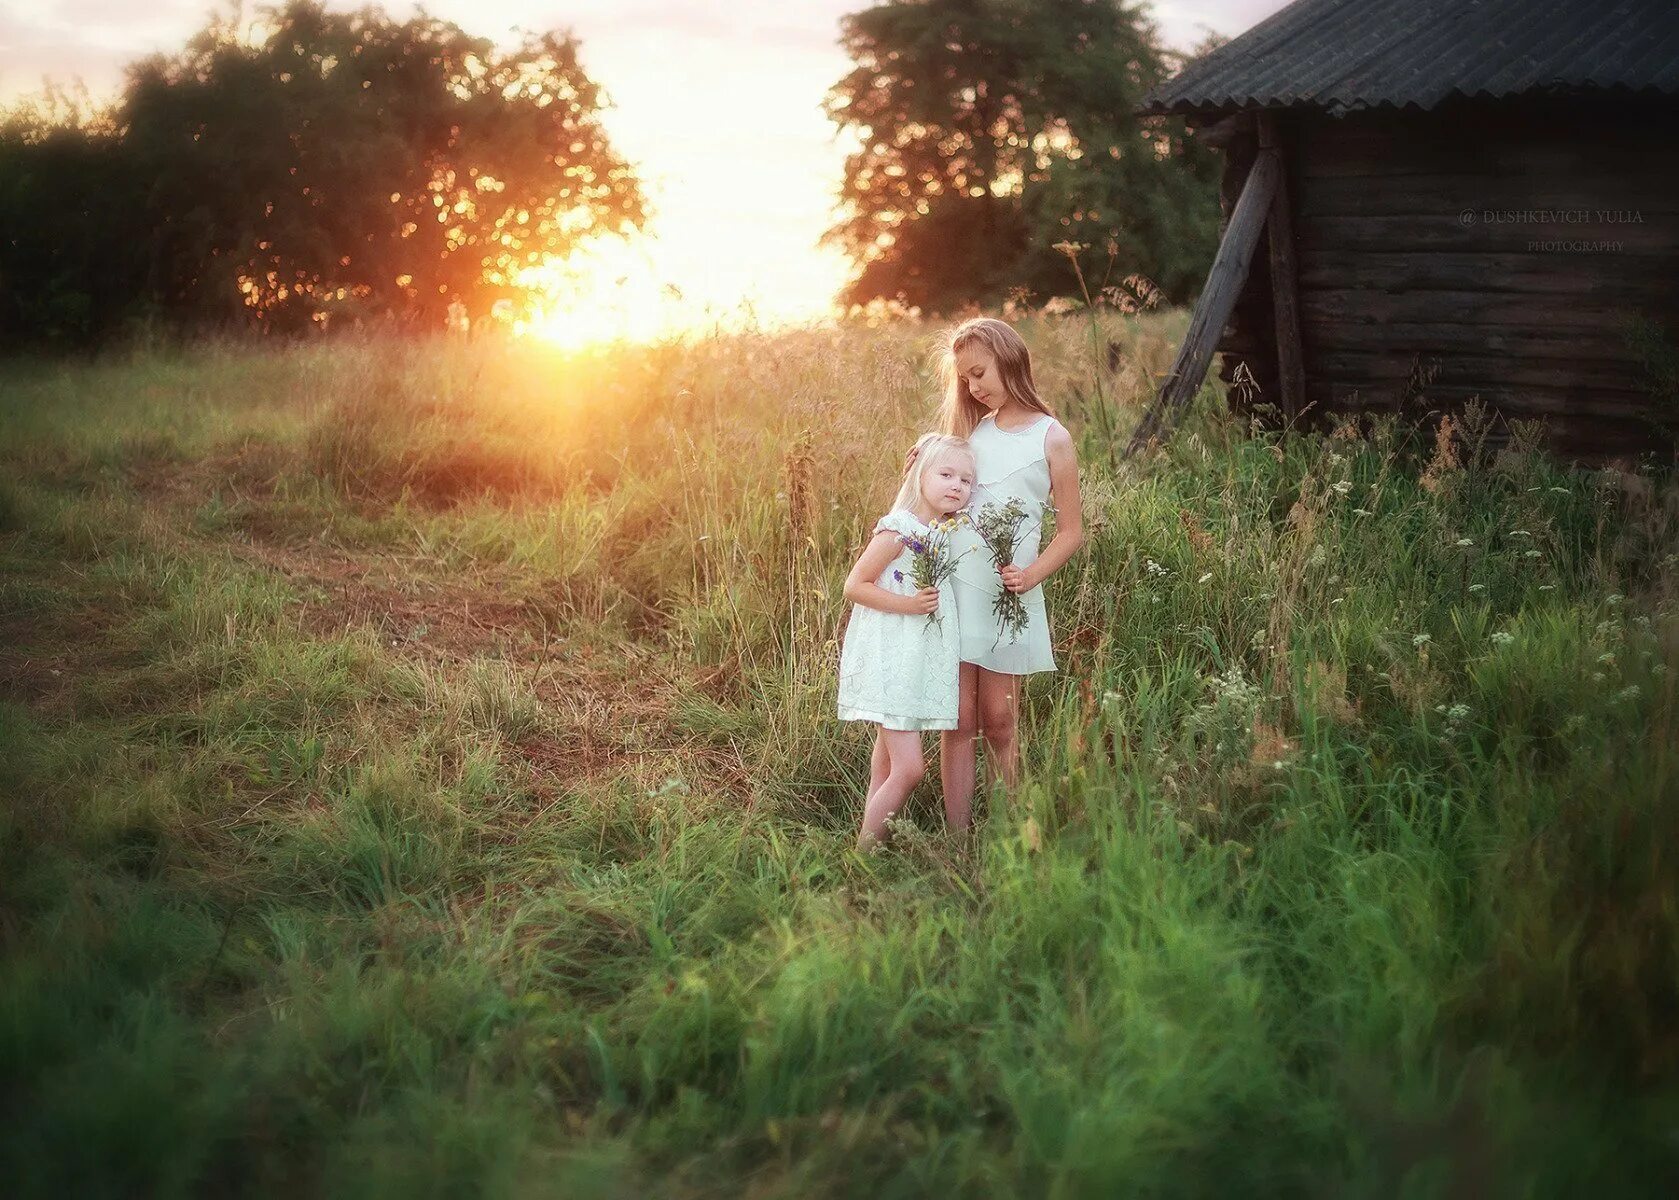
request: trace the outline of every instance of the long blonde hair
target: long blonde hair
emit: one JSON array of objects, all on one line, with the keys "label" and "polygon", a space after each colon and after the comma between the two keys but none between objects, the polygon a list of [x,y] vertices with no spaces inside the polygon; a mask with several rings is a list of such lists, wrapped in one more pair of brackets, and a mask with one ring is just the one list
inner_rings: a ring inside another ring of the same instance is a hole
[{"label": "long blonde hair", "polygon": [[934,464],[953,453],[961,453],[972,459],[972,449],[965,438],[936,432],[922,434],[915,444],[913,461],[903,480],[893,504],[893,509],[911,508],[920,495],[924,472]]},{"label": "long blonde hair", "polygon": [[990,410],[970,395],[967,381],[956,368],[956,352],[969,345],[979,345],[992,354],[1003,386],[1011,398],[1026,408],[1052,415],[1053,411],[1038,393],[1032,374],[1029,349],[1018,333],[1004,321],[988,317],[977,317],[962,322],[941,339],[938,360],[943,396],[938,425],[943,434],[966,438]]}]

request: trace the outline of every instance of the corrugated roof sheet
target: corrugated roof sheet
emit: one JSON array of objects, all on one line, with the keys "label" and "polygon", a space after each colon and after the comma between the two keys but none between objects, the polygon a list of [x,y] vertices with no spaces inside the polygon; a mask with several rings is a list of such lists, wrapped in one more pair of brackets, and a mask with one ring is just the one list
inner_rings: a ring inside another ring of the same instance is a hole
[{"label": "corrugated roof sheet", "polygon": [[1621,88],[1679,94],[1679,2],[1672,0],[1351,0],[1298,0],[1188,67],[1146,95],[1140,112],[1167,113],[1304,105],[1344,111],[1381,106],[1432,108],[1451,95],[1503,97],[1536,90]]}]

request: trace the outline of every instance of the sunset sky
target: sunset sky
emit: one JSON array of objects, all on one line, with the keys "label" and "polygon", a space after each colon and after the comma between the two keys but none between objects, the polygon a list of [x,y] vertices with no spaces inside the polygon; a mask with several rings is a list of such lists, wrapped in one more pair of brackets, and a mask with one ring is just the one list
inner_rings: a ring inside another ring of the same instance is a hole
[{"label": "sunset sky", "polygon": [[[596,274],[626,280],[609,299],[579,298],[583,303],[623,305],[615,320],[645,327],[691,324],[710,313],[738,315],[743,299],[767,323],[821,316],[848,271],[843,258],[815,244],[829,224],[846,147],[819,109],[824,93],[850,66],[838,45],[839,17],[867,6],[867,0],[509,0],[430,0],[427,11],[482,36],[504,40],[513,29],[571,28],[582,42],[584,66],[616,104],[603,118],[618,147],[640,170],[655,209],[647,240],[632,252],[614,251]],[[0,100],[38,90],[46,76],[65,83],[79,76],[97,98],[116,92],[125,63],[155,51],[177,49],[217,7],[205,0],[0,0]],[[1234,35],[1282,6],[1284,0],[1189,0],[1154,5],[1155,18],[1169,44],[1186,49],[1211,30]],[[363,0],[330,0],[333,9],[361,8]],[[394,14],[412,10],[398,1],[383,6]],[[680,302],[663,285],[680,290]]]}]

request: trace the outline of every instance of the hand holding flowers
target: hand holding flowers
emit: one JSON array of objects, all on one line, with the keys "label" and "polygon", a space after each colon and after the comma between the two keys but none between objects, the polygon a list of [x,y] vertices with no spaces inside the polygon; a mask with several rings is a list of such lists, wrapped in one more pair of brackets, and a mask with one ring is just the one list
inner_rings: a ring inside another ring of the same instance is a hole
[{"label": "hand holding flowers", "polygon": [[[927,589],[939,589],[954,574],[958,557],[951,543],[951,534],[965,518],[961,513],[930,522],[929,532],[924,538],[899,534],[899,542],[911,550],[911,581],[917,590],[918,596]],[[928,610],[929,621],[943,623],[935,601],[934,607]],[[902,583],[904,573],[897,571],[894,576]]]},{"label": "hand holding flowers", "polygon": [[1022,593],[1028,589],[1024,573],[1013,561],[1024,531],[1030,523],[1030,516],[1021,500],[1016,496],[1000,507],[994,504],[985,504],[973,524],[988,548],[1004,585],[998,592],[992,608],[1001,628],[998,641],[1006,634],[1012,643],[1027,627],[1027,616]]}]

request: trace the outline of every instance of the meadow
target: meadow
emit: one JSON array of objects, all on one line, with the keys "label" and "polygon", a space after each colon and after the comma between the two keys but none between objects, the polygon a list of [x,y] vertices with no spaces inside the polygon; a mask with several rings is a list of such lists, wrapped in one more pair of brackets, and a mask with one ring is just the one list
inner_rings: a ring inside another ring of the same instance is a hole
[{"label": "meadow", "polygon": [[1048,587],[1061,673],[1030,682],[1020,792],[982,796],[971,842],[946,833],[931,783],[916,794],[888,851],[854,852],[870,731],[832,719],[843,577],[934,403],[930,325],[904,321],[562,353],[533,342],[348,340],[302,346],[143,347],[89,361],[0,366],[0,1171],[10,1195],[886,1196],[1655,1195],[1679,1173],[1679,491],[1669,470],[1574,470],[1537,451],[1539,432],[1470,415],[1444,440],[1369,418],[1321,434],[1245,429],[1210,385],[1175,438],[1135,461],[1117,455],[1186,321],[1170,313],[1027,320],[1041,386],[1080,441],[1088,546]]}]

